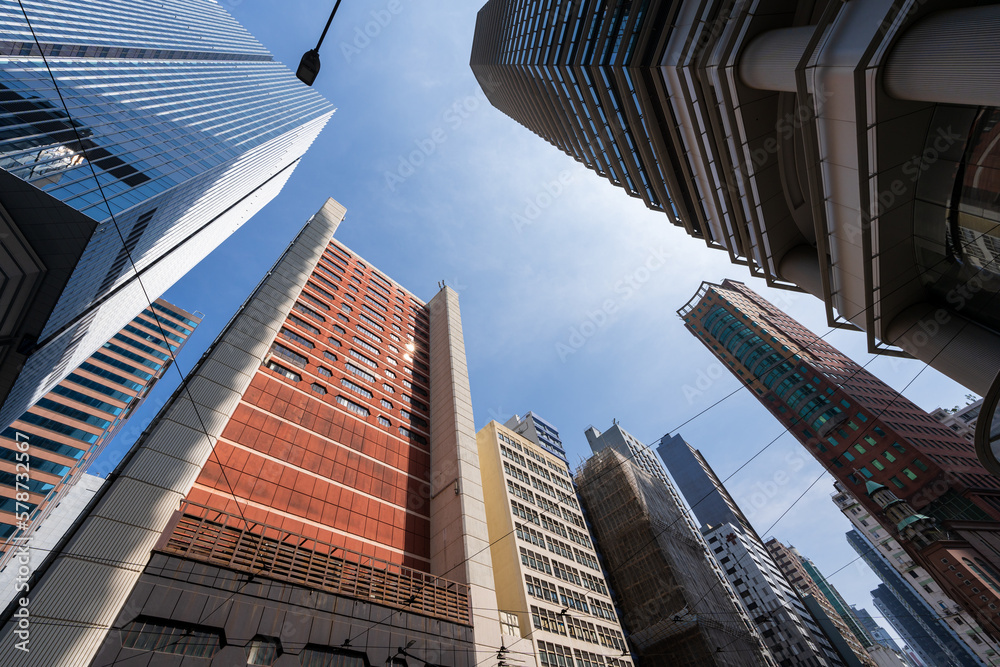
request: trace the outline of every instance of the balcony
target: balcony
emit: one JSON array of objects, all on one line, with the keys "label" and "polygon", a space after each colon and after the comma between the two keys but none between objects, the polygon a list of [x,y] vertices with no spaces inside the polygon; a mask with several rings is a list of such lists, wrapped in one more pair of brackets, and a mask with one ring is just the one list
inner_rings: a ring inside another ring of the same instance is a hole
[{"label": "balcony", "polygon": [[460,624],[471,625],[471,610],[468,586],[385,561],[299,534],[291,533],[270,525],[244,521],[242,517],[184,500],[155,549],[160,552],[281,581]]}]

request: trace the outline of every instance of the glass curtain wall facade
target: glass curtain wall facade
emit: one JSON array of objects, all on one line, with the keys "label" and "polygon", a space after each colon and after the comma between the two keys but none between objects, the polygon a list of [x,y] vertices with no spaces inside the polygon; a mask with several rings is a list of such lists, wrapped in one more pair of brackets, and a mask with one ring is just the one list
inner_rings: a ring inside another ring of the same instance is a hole
[{"label": "glass curtain wall facade", "polygon": [[541,137],[654,209],[663,211],[694,235],[703,235],[695,217],[684,214],[694,205],[686,187],[674,176],[685,172],[665,133],[676,124],[669,110],[651,102],[664,87],[654,70],[671,30],[670,21],[679,3],[622,0],[600,3],[564,1],[554,3],[490,0],[479,12],[471,58],[473,73],[494,106]]},{"label": "glass curtain wall facade", "polygon": [[[966,667],[985,664],[996,664],[989,656],[977,656],[970,646],[960,640],[955,630],[949,626],[922,597],[917,594],[913,587],[857,529],[853,529],[846,534],[847,541],[863,560],[876,574],[890,592],[914,617],[922,627],[925,638],[924,647],[936,646],[930,653],[931,664],[951,664]],[[984,635],[978,641],[980,645],[993,642],[988,636]]]},{"label": "glass curtain wall facade", "polygon": [[[90,237],[76,240],[83,247],[48,316],[22,347],[30,356],[0,415],[9,424],[148,304],[136,278],[137,271],[150,298],[156,298],[276,195],[333,111],[328,102],[302,84],[218,4],[207,0],[181,0],[122,2],[114,0],[24,0],[23,11],[16,1],[0,1],[0,52],[6,57],[0,68],[0,168],[43,192],[46,200],[61,203],[95,222]],[[50,243],[67,243],[67,232],[57,227],[48,231]],[[30,219],[14,221],[25,228],[38,223]]]},{"label": "glass curtain wall facade", "polygon": [[[489,0],[479,12],[470,64],[493,106],[681,226],[774,287],[797,287],[823,300],[829,326],[862,328],[871,353],[915,356],[984,397],[1000,373],[1000,318],[998,309],[1000,240],[1000,97],[997,82],[981,76],[999,68],[983,54],[992,48],[1000,6],[988,2],[957,7],[945,0],[928,0],[915,6],[869,0],[848,4],[826,0],[805,3],[650,0],[559,1]],[[984,442],[982,459],[998,472],[997,454]]]},{"label": "glass curtain wall facade", "polygon": [[[49,513],[122,428],[127,420],[171,365],[173,359],[201,321],[201,315],[188,312],[158,298],[44,397],[0,433],[0,536],[0,569],[10,560],[19,538],[30,533]],[[17,463],[25,459],[24,444],[30,469],[27,502],[17,503]],[[22,512],[29,512],[27,523],[17,519]]]}]

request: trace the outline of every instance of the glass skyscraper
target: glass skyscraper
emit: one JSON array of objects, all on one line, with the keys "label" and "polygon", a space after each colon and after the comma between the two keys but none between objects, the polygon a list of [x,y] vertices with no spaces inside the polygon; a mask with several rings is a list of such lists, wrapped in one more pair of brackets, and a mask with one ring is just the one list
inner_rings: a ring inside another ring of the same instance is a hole
[{"label": "glass skyscraper", "polygon": [[0,392],[11,391],[0,415],[5,424],[25,410],[131,319],[187,272],[276,195],[334,110],[326,100],[302,84],[219,5],[209,0],[122,1],[114,0],[29,0],[0,2],[0,151],[1,203],[10,218],[2,221],[15,231],[1,242],[0,264],[6,272],[21,276],[18,290],[0,296],[17,307],[2,312],[0,331],[8,345],[0,353],[24,366],[15,384],[10,372],[0,376]]},{"label": "glass skyscraper", "polygon": [[[22,540],[34,541],[37,529],[118,433],[172,363],[172,354],[177,354],[201,321],[200,314],[189,312],[158,298],[33,406],[0,432],[0,459],[8,468],[25,459],[21,451],[27,451],[31,480],[19,485],[16,472],[0,471],[0,572],[10,562]],[[27,489],[28,499],[19,498],[17,491]],[[29,513],[28,521],[18,521],[22,511]]]}]

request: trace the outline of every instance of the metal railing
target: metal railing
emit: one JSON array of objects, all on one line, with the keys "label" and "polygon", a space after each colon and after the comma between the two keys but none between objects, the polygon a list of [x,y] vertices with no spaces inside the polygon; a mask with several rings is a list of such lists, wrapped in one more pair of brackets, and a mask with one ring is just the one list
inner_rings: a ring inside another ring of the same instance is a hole
[{"label": "metal railing", "polygon": [[244,521],[242,517],[188,501],[184,500],[156,549],[161,552],[331,593],[471,626],[471,610],[468,586],[269,525]]}]

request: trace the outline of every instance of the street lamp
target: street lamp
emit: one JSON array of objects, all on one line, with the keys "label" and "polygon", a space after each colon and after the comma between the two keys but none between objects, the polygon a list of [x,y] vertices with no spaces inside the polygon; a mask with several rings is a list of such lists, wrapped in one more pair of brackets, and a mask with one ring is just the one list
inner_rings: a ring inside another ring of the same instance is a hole
[{"label": "street lamp", "polygon": [[312,86],[320,69],[320,65],[319,50],[340,4],[342,0],[337,0],[315,48],[308,51],[304,54],[297,69],[296,74],[297,78],[308,86]]}]

